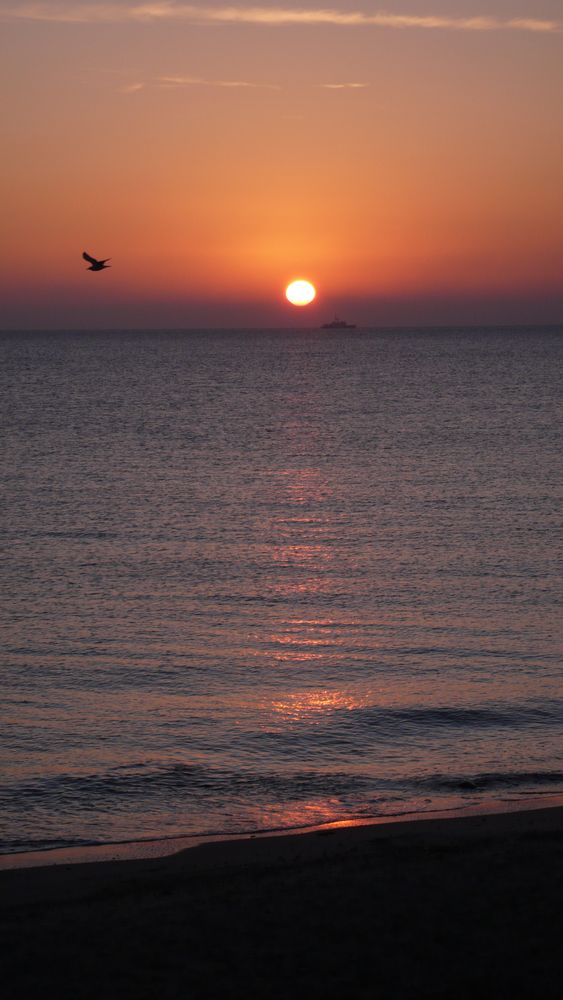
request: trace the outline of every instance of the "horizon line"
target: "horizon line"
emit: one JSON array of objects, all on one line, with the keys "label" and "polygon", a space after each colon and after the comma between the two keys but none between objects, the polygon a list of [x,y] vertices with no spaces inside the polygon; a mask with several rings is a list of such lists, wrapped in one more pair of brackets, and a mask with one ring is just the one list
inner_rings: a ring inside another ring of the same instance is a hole
[{"label": "horizon line", "polygon": [[161,327],[149,326],[145,327],[135,326],[130,327],[116,326],[85,327],[67,326],[45,327],[0,328],[0,336],[8,334],[67,333],[83,334],[94,333],[189,333],[226,332],[230,333],[253,332],[323,332],[328,333],[347,334],[357,332],[397,330],[411,331],[416,330],[451,330],[451,332],[478,330],[560,330],[563,334],[563,321],[555,323],[530,322],[526,323],[461,323],[443,322],[439,323],[365,324],[357,324],[351,328],[331,330],[319,325],[281,326],[248,325],[232,326],[201,326]]}]

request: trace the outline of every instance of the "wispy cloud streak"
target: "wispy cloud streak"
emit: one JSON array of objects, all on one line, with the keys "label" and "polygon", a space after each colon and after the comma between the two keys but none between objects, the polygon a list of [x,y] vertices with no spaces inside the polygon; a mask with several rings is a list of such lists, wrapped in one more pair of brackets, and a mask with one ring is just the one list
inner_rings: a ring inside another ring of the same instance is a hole
[{"label": "wispy cloud streak", "polygon": [[170,88],[196,86],[215,87],[231,89],[257,89],[280,90],[280,85],[274,84],[236,80],[232,81],[216,80],[190,76],[163,76],[158,79],[159,86]]},{"label": "wispy cloud streak", "polygon": [[[274,91],[279,91],[283,89],[281,84],[241,80],[230,80],[212,79],[189,75],[167,75],[158,77],[148,82],[136,82],[123,85],[118,90],[123,93],[131,94],[150,87],[158,87],[162,89],[179,89],[193,87],[205,87],[231,89],[258,89]],[[367,88],[369,84],[360,82],[317,83],[316,88],[331,90],[354,90]]]},{"label": "wispy cloud streak", "polygon": [[327,83],[319,84],[318,86],[324,89],[335,90],[365,89],[369,84],[358,82],[340,82],[338,83]]},{"label": "wispy cloud streak", "polygon": [[258,6],[219,6],[207,7],[166,0],[158,0],[154,2],[113,4],[100,2],[79,3],[74,0],[44,0],[44,2],[0,3],[0,17],[5,19],[59,22],[64,23],[145,22],[182,21],[195,24],[245,24],[270,26],[313,25],[330,25],[346,27],[374,27],[378,28],[443,30],[480,32],[508,30],[545,34],[563,32],[563,22],[538,18],[500,18],[488,15],[468,17],[423,14],[417,15],[388,13],[384,11],[368,12],[318,8],[305,9],[289,8],[265,8]]}]

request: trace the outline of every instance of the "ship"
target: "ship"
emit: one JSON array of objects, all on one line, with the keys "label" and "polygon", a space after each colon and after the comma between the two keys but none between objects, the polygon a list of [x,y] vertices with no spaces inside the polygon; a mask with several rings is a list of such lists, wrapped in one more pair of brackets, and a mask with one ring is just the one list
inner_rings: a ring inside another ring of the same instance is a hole
[{"label": "ship", "polygon": [[335,330],[346,329],[355,329],[357,324],[350,324],[336,316],[333,320],[322,325],[321,329],[331,329]]}]

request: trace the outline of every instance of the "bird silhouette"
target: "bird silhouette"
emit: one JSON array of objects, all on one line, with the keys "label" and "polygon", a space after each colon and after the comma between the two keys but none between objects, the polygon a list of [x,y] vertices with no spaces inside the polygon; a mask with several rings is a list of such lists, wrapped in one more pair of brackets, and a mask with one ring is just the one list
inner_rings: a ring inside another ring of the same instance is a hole
[{"label": "bird silhouette", "polygon": [[83,252],[82,256],[84,260],[88,261],[91,266],[87,269],[94,271],[99,271],[106,268],[111,266],[106,263],[112,258],[107,258],[103,260],[98,260],[94,258],[87,253]]}]

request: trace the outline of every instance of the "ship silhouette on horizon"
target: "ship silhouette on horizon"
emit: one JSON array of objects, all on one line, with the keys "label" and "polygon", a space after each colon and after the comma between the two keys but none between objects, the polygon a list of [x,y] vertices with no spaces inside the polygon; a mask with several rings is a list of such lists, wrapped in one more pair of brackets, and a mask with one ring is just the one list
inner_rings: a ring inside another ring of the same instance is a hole
[{"label": "ship silhouette on horizon", "polygon": [[322,324],[322,329],[355,329],[357,324],[350,324],[336,315],[332,321]]}]

